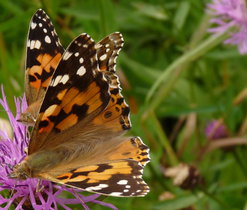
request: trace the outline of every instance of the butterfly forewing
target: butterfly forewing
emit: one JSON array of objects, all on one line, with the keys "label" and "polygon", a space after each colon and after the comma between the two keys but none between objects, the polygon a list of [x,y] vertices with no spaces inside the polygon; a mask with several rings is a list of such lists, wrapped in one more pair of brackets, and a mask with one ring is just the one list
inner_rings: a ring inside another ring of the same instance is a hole
[{"label": "butterfly forewing", "polygon": [[30,154],[37,150],[42,149],[60,144],[69,140],[57,137],[59,133],[65,134],[66,130],[76,125],[80,122],[83,128],[82,124],[87,124],[87,122],[103,110],[109,102],[110,97],[109,92],[109,86],[102,73],[98,70],[98,65],[95,46],[94,42],[88,34],[82,34],[73,41],[65,52],[59,64],[48,89],[47,90],[34,130],[30,144]]},{"label": "butterfly forewing", "polygon": [[121,33],[115,32],[106,37],[99,42],[98,42],[96,46],[99,63],[100,70],[102,71],[110,86],[111,99],[106,109],[98,116],[94,120],[95,125],[104,125],[104,127],[110,129],[112,133],[115,132],[121,132],[130,129],[131,125],[129,117],[130,110],[123,97],[121,93],[121,89],[119,79],[115,72],[116,72],[116,60],[122,47],[123,47],[124,41]]},{"label": "butterfly forewing", "polygon": [[97,54],[99,61],[99,67],[101,71],[117,72],[116,71],[116,60],[119,54],[119,53],[123,46],[124,42],[123,38],[121,33],[117,32],[116,32],[109,35],[100,41],[96,44]]},{"label": "butterfly forewing", "polygon": [[46,90],[49,85],[52,76],[63,54],[64,50],[60,42],[53,25],[50,19],[45,12],[40,8],[34,15],[30,23],[27,44],[26,66],[25,77],[25,92],[27,100],[28,106],[29,106],[25,113],[22,114],[19,120],[20,121],[27,124],[33,124],[36,118],[44,96]]}]

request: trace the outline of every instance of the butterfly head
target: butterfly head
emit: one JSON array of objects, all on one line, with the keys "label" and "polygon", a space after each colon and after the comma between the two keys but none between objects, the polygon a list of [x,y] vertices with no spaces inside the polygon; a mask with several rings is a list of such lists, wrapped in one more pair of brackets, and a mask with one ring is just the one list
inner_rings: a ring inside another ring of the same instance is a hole
[{"label": "butterfly head", "polygon": [[17,121],[22,123],[27,126],[32,126],[34,125],[36,120],[35,121],[35,117],[31,114],[33,113],[25,112],[23,113],[22,113]]},{"label": "butterfly head", "polygon": [[17,179],[22,180],[26,180],[26,179],[31,177],[31,173],[30,170],[25,161],[22,162],[14,166],[13,171],[9,174],[9,178]]}]

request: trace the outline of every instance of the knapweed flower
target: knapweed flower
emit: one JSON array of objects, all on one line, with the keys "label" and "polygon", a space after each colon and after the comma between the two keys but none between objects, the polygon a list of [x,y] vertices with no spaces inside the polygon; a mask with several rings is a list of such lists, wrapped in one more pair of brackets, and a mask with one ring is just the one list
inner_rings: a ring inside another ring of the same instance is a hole
[{"label": "knapweed flower", "polygon": [[223,43],[228,44],[232,44],[237,45],[240,54],[246,54],[247,52],[247,13],[246,0],[213,0],[212,3],[208,4],[208,7],[213,16],[211,20],[212,23],[216,24],[216,27],[209,29],[210,32],[219,33],[223,33],[230,29],[230,28],[234,27],[233,31],[229,32],[230,38]]},{"label": "knapweed flower", "polygon": [[[71,188],[64,186],[60,186],[49,181],[41,180],[35,178],[31,178],[21,181],[9,178],[9,175],[13,167],[26,157],[26,152],[25,152],[29,142],[28,131],[25,126],[17,121],[21,112],[25,111],[27,106],[25,98],[15,99],[16,109],[17,116],[13,115],[8,105],[3,89],[2,90],[2,99],[0,99],[0,103],[6,111],[13,130],[13,139],[10,138],[5,130],[0,130],[0,136],[2,137],[0,141],[0,203],[1,209],[8,209],[12,206],[14,206],[16,210],[25,209],[46,210],[58,209],[59,206],[67,210],[72,209],[67,205],[72,204],[79,204],[85,208],[83,209],[89,209],[88,202],[102,205],[112,209],[118,209],[111,204],[99,200],[95,200],[101,195],[95,194],[87,196],[80,194],[81,190]],[[74,198],[67,198],[63,196],[66,194],[71,194]]]},{"label": "knapweed flower", "polygon": [[224,138],[229,136],[229,132],[228,132],[227,128],[222,120],[213,120],[211,121],[206,125],[205,130],[205,134],[208,139],[217,139]]}]

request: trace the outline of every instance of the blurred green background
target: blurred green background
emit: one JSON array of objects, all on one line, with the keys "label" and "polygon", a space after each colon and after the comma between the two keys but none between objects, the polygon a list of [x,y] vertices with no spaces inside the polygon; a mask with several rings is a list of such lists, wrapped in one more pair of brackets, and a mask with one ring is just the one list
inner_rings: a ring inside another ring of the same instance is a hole
[{"label": "blurred green background", "polygon": [[[246,101],[247,61],[246,56],[240,56],[236,47],[220,45],[213,46],[196,55],[194,59],[182,63],[164,75],[168,67],[182,56],[190,53],[211,36],[207,31],[209,24],[209,18],[206,12],[206,4],[210,1],[186,0],[175,0],[171,1],[159,0],[69,0],[32,0],[0,0],[0,82],[4,87],[5,92],[14,111],[13,96],[22,96],[24,88],[24,74],[25,50],[29,21],[38,8],[44,9],[50,17],[65,48],[78,34],[85,32],[91,35],[96,41],[113,32],[119,31],[123,34],[125,41],[124,47],[120,54],[117,67],[125,97],[132,110],[132,128],[129,134],[140,136],[150,148],[152,161],[145,167],[144,178],[152,190],[145,198],[106,198],[105,201],[112,203],[120,209],[163,209],[167,210],[178,209],[247,209],[247,165],[246,138],[247,130]],[[177,166],[183,162],[183,168],[176,168],[175,175],[181,181],[175,185],[172,179],[164,175],[172,167]],[[151,94],[151,100],[147,97],[153,85],[158,85],[158,90]],[[95,205],[91,209],[105,209]],[[208,125],[210,131],[204,132]],[[162,82],[157,83],[162,76]],[[0,115],[5,115],[3,110]],[[75,209],[81,209],[78,205]]]}]

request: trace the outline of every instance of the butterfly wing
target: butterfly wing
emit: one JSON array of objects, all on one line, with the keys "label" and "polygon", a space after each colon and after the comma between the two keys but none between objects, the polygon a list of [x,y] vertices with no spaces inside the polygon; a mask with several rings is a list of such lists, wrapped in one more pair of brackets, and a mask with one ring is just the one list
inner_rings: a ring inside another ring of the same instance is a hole
[{"label": "butterfly wing", "polygon": [[[58,66],[41,108],[38,126],[36,126],[33,139],[38,139],[38,144],[30,142],[30,154],[42,147],[51,147],[67,141],[65,136],[77,135],[74,141],[85,141],[91,138],[96,139],[99,132],[103,135],[100,139],[110,139],[121,134],[130,128],[129,112],[129,108],[121,94],[118,77],[114,72],[98,70],[96,66],[101,66],[102,59],[100,60],[95,57],[90,58],[90,53],[88,53],[88,49],[83,51],[81,46],[90,44],[80,43],[76,39],[64,54],[63,58]],[[111,35],[107,37],[97,44],[100,48],[95,47],[94,51],[96,50],[97,56],[103,56],[101,52],[106,52],[103,42],[107,46],[111,46],[110,50],[107,55],[105,60],[109,66],[108,60],[116,61],[116,57],[123,44],[123,40],[120,33],[114,33],[113,37],[118,41],[110,40]],[[91,105],[84,103],[94,94],[96,100],[98,97],[98,102],[103,102],[102,107],[96,114],[90,114],[86,112],[87,106],[94,109]],[[118,83],[111,83],[113,79],[107,80],[109,84],[105,84],[104,78],[107,77],[105,73],[111,73]],[[87,74],[80,76],[75,72],[80,70],[81,74],[86,69]],[[60,132],[70,127],[74,127],[64,132]],[[73,106],[78,112],[71,111]],[[89,65],[92,59],[94,64]],[[57,140],[61,134],[60,141]],[[113,70],[116,64],[112,65]],[[109,95],[110,90],[110,100],[108,99]],[[45,141],[49,138],[49,142]],[[75,80],[78,80],[77,85]],[[68,75],[68,68],[70,71]],[[80,109],[84,111],[79,112]],[[80,87],[79,90],[76,86]],[[113,43],[119,43],[114,45]],[[68,84],[71,86],[68,88]],[[88,65],[85,67],[84,64]]]},{"label": "butterfly wing", "polygon": [[121,89],[119,79],[115,72],[116,72],[116,61],[120,51],[122,49],[124,42],[122,34],[118,32],[115,32],[106,37],[96,44],[97,54],[99,62],[99,68],[104,74],[110,86],[110,90],[111,96],[110,102],[105,110],[96,117],[93,122],[96,125],[104,125],[104,127],[109,129],[113,133],[117,132],[120,133],[125,130],[131,129],[131,125],[129,117],[130,111],[129,107],[125,101],[121,93]]},{"label": "butterfly wing", "polygon": [[73,41],[67,49],[62,58],[54,74],[51,82],[48,88],[36,122],[29,147],[29,155],[41,149],[51,148],[61,144],[67,141],[66,137],[72,133],[75,135],[82,131],[76,127],[82,128],[92,119],[106,107],[109,102],[110,97],[109,92],[109,85],[101,72],[99,71],[96,53],[95,44],[89,35],[85,34],[82,34]]},{"label": "butterfly wing", "polygon": [[53,25],[50,19],[45,12],[40,8],[34,15],[30,23],[27,44],[26,68],[25,75],[25,91],[27,102],[29,107],[25,114],[21,117],[20,121],[25,122],[25,119],[29,116],[25,116],[29,113],[34,114],[33,118],[36,118],[42,101],[46,90],[49,85],[52,76],[61,58],[64,51]]},{"label": "butterfly wing", "polygon": [[44,174],[40,174],[41,178],[47,179],[58,183],[86,190],[87,191],[94,192],[111,196],[125,197],[132,196],[145,196],[149,192],[149,188],[143,180],[142,178],[143,168],[149,161],[149,148],[143,143],[139,137],[133,137],[131,138],[123,139],[121,143],[106,153],[108,154],[100,155],[94,162],[96,163],[89,165],[84,165],[88,162],[81,161],[82,166],[72,169],[60,174],[56,173],[60,170],[55,168],[55,169]]}]

